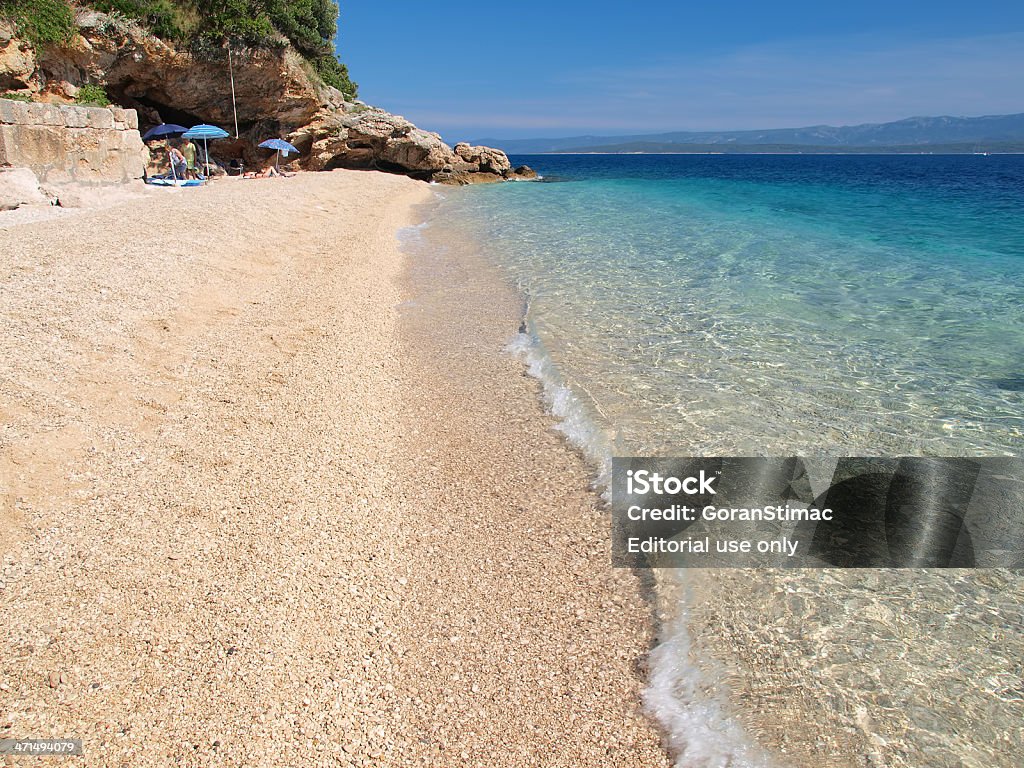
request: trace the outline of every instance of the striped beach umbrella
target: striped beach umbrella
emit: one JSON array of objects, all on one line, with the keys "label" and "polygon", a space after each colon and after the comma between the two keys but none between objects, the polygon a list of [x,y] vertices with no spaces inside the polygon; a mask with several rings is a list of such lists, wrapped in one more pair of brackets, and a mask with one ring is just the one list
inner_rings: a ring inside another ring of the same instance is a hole
[{"label": "striped beach umbrella", "polygon": [[190,139],[202,139],[204,144],[204,152],[206,159],[206,166],[210,166],[210,160],[208,152],[208,140],[211,140],[228,137],[229,133],[216,126],[205,124],[201,124],[191,128],[184,132],[183,136]]}]

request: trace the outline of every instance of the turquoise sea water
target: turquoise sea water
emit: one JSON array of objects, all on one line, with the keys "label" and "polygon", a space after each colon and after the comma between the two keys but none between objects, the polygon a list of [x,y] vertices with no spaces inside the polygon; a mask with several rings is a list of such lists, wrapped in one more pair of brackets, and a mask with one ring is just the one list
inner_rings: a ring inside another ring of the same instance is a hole
[{"label": "turquoise sea water", "polygon": [[[467,242],[520,288],[528,304],[524,328],[508,345],[544,383],[547,402],[568,438],[593,461],[599,478],[611,455],[1020,455],[1024,450],[1024,156],[583,156],[515,157],[541,171],[545,181],[439,191],[439,204],[421,234],[428,248]],[[698,583],[682,571],[658,574],[660,598],[678,606],[652,657],[646,704],[663,724],[679,766],[848,765],[1010,767],[1024,750],[1024,607],[1024,578],[1011,572],[759,571],[756,580],[703,574],[713,599],[702,609],[685,595]],[[782,684],[767,666],[745,673],[733,667],[729,686],[707,670],[743,654],[786,670]],[[689,625],[688,617],[703,609],[733,628],[731,652],[719,626]],[[785,752],[765,724],[782,720],[795,728]],[[726,654],[717,660],[696,651],[709,640]]]},{"label": "turquoise sea water", "polygon": [[621,453],[770,455],[1017,454],[1024,446],[1024,156],[588,156],[515,157],[538,168],[549,183],[499,185],[450,195],[442,207],[444,221],[467,228],[490,259],[504,267],[529,298],[529,338],[561,383],[568,385],[597,434],[579,436]]}]

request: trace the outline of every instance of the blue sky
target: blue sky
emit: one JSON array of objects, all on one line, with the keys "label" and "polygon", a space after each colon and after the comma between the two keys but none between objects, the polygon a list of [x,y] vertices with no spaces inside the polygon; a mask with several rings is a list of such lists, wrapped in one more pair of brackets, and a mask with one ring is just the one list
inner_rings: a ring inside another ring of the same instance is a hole
[{"label": "blue sky", "polygon": [[570,0],[495,2],[342,0],[338,47],[365,101],[403,115],[449,140],[736,129],[879,122],[917,115],[973,115],[1024,112],[1024,2],[860,0],[802,2],[770,1],[605,3]]}]

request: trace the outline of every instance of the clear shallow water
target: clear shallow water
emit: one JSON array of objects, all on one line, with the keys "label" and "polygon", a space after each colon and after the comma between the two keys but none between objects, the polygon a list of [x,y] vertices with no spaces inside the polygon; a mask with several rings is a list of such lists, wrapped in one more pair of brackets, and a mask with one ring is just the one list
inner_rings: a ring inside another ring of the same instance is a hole
[{"label": "clear shallow water", "polygon": [[763,455],[828,453],[965,455],[1020,452],[1024,441],[1024,157],[559,156],[522,158],[565,183],[502,185],[451,196],[446,214],[470,228],[491,258],[505,267],[530,298],[530,341],[539,344],[620,452]]},{"label": "clear shallow water", "polygon": [[[549,407],[563,420],[561,428],[600,468],[611,455],[1019,455],[1024,448],[1024,156],[542,156],[518,157],[557,183],[503,185],[444,192],[429,238],[468,237],[520,287],[529,300],[526,328],[511,344],[544,383]],[[662,596],[680,606],[653,660],[648,705],[666,727],[682,766],[769,765],[756,740],[775,753],[785,743],[790,764],[1009,766],[1024,749],[1024,638],[1024,579],[1009,573],[760,572],[756,582],[724,576],[696,586],[684,571],[661,575]],[[712,624],[733,628],[731,660],[722,672],[707,650],[721,634]],[[803,740],[788,741],[766,723],[791,720]],[[681,596],[693,586],[719,595],[700,604]]]}]

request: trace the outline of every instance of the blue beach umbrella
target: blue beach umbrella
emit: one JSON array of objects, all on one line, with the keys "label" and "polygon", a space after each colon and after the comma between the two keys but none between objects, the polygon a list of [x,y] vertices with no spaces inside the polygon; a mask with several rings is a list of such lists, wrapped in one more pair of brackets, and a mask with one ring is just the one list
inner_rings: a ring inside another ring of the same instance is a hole
[{"label": "blue beach umbrella", "polygon": [[[148,141],[156,139],[165,139],[172,136],[184,134],[188,129],[183,126],[172,124],[161,123],[147,131],[143,136],[143,141]],[[173,164],[171,166],[172,177],[177,181],[177,176],[175,172]]]},{"label": "blue beach umbrella", "polygon": [[206,165],[209,166],[210,162],[208,151],[208,140],[223,138],[230,136],[227,132],[216,126],[205,124],[200,124],[189,129],[183,134],[185,138],[194,139],[202,139],[204,143],[204,152],[206,159]]},{"label": "blue beach umbrella", "polygon": [[286,141],[279,139],[271,139],[263,142],[258,145],[259,147],[273,149],[277,150],[277,155],[275,167],[279,167],[279,162],[282,151],[285,157],[290,153],[299,154],[299,150]]},{"label": "blue beach umbrella", "polygon": [[188,129],[183,126],[172,124],[168,124],[162,123],[148,130],[142,137],[143,141],[149,141],[155,139],[161,139],[176,135],[184,134]]}]

